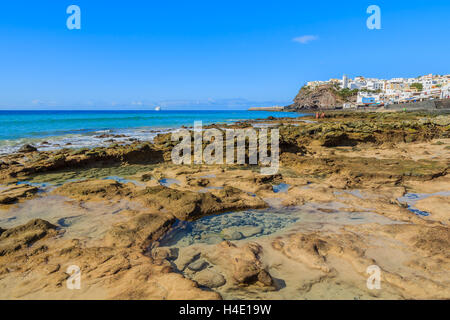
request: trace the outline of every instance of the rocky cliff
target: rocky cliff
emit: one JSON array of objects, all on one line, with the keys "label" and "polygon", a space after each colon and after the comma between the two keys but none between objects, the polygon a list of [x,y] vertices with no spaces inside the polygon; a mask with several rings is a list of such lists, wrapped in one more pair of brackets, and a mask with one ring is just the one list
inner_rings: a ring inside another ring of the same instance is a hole
[{"label": "rocky cliff", "polygon": [[349,102],[356,102],[356,95],[351,91],[337,91],[336,88],[331,85],[324,85],[316,88],[312,89],[306,86],[302,87],[297,95],[294,100],[294,103],[290,105],[285,107],[286,110],[306,110],[310,109],[314,110],[319,109],[333,109],[337,107],[342,107],[344,103]]}]

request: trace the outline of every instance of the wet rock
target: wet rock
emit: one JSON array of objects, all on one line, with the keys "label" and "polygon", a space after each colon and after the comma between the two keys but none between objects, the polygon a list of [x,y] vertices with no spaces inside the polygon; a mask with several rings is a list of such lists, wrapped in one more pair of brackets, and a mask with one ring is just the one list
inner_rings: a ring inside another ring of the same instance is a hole
[{"label": "wet rock", "polygon": [[37,151],[37,148],[29,144],[25,144],[27,145],[23,145],[18,151],[22,153],[26,153],[35,152]]},{"label": "wet rock", "polygon": [[254,236],[259,234],[263,232],[263,227],[259,226],[244,226],[239,228],[240,233],[245,237],[245,238]]},{"label": "wet rock", "polygon": [[207,262],[203,259],[199,259],[193,262],[188,265],[188,269],[192,270],[193,271],[197,272],[202,270],[208,266],[208,262]]},{"label": "wet rock", "polygon": [[193,280],[197,282],[200,286],[202,286],[210,288],[217,288],[223,286],[226,282],[226,280],[224,276],[214,271],[209,269],[206,269],[196,273],[193,277]]},{"label": "wet rock", "polygon": [[205,233],[201,235],[201,240],[207,244],[216,244],[221,242],[224,240],[222,236],[218,234],[214,233]]},{"label": "wet rock", "polygon": [[239,240],[245,237],[244,236],[241,232],[240,233],[237,229],[237,227],[234,227],[230,228],[226,228],[222,230],[223,237],[227,240]]},{"label": "wet rock", "polygon": [[33,186],[25,185],[13,185],[15,186],[8,187],[8,188],[1,191],[0,192],[0,204],[12,204],[18,201],[20,200],[18,199],[28,198],[37,193],[38,192],[38,188]]}]

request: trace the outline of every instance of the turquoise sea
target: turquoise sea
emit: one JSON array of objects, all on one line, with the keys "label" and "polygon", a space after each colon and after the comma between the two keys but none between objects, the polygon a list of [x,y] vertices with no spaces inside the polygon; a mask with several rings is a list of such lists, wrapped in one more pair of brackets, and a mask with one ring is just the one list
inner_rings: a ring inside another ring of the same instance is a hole
[{"label": "turquoise sea", "polygon": [[302,114],[287,112],[250,111],[243,110],[231,111],[222,111],[218,110],[206,111],[103,111],[0,111],[0,154],[13,152],[25,144],[32,144],[40,150],[48,150],[65,147],[74,148],[100,146],[110,144],[112,138],[117,142],[126,142],[135,139],[150,141],[160,132],[167,132],[183,126],[193,126],[194,121],[203,121],[203,124],[220,123],[231,123],[239,120],[254,119],[263,119],[270,116],[277,117],[298,117]]}]

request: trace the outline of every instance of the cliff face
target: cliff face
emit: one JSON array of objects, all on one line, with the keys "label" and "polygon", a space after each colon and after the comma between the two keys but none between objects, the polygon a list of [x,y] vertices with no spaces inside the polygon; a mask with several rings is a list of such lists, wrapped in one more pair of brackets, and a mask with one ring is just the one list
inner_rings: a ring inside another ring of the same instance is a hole
[{"label": "cliff face", "polygon": [[333,86],[329,85],[318,86],[316,89],[311,89],[307,87],[302,87],[297,95],[294,100],[293,104],[286,107],[286,109],[293,110],[298,110],[302,109],[305,110],[328,109],[333,109],[337,107],[342,107],[344,103],[352,101],[356,101],[356,97],[345,98],[340,95]]}]

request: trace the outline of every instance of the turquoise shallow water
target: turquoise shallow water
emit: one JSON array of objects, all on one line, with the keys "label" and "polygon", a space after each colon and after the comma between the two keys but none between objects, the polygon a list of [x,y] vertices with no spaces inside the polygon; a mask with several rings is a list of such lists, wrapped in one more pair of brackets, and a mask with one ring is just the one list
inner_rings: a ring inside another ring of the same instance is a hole
[{"label": "turquoise shallow water", "polygon": [[119,135],[126,135],[122,139],[136,138],[142,140],[151,140],[157,133],[166,131],[183,126],[192,126],[195,121],[201,121],[205,124],[218,123],[228,123],[239,120],[254,119],[262,119],[270,116],[277,117],[297,117],[302,115],[296,113],[284,112],[249,111],[244,110],[230,111],[213,110],[215,111],[0,111],[0,153],[14,152],[20,146],[26,143],[30,143],[37,146],[41,145],[41,150],[65,146],[72,147],[85,147],[101,145],[101,140],[97,137],[102,134]]}]

